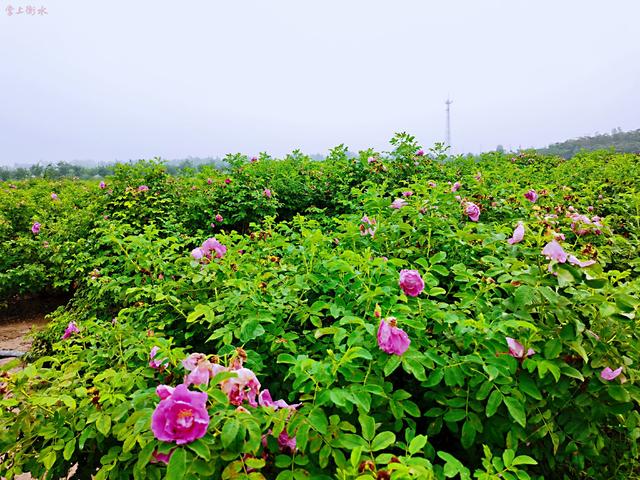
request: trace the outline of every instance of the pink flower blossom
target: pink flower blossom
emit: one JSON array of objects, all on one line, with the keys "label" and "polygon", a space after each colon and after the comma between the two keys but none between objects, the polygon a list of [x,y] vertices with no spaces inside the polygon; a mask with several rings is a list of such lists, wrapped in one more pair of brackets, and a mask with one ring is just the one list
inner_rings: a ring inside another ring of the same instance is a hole
[{"label": "pink flower blossom", "polygon": [[407,191],[402,192],[402,196],[404,197],[408,197],[413,195],[413,192],[409,190]]},{"label": "pink flower blossom", "polygon": [[399,199],[396,199],[391,203],[390,208],[396,209],[400,209],[405,206],[408,205],[406,201],[403,199],[397,198]]},{"label": "pink flower blossom", "polygon": [[525,231],[524,227],[523,222],[519,222],[514,230],[512,237],[508,240],[508,244],[513,244],[521,242],[523,240]]},{"label": "pink flower blossom", "polygon": [[205,241],[200,248],[204,251],[205,256],[211,256],[211,252],[215,252],[215,258],[223,258],[227,250],[228,249],[213,237],[206,240]]},{"label": "pink flower blossom", "polygon": [[101,189],[105,189],[106,187],[106,183],[103,181],[102,180],[99,184],[99,188]]},{"label": "pink flower blossom", "polygon": [[538,195],[536,191],[532,189],[529,190],[529,191],[524,194],[524,197],[531,202],[534,203],[537,201],[538,197]]},{"label": "pink flower blossom", "polygon": [[404,269],[400,271],[399,284],[405,294],[411,296],[415,297],[419,295],[424,289],[425,285],[423,280],[420,274],[417,270],[408,270]]},{"label": "pink flower blossom", "polygon": [[167,466],[173,453],[175,449],[171,449],[167,454],[161,453],[160,453],[156,450],[152,451],[152,456],[150,460],[150,463],[165,463]]},{"label": "pink flower blossom", "polygon": [[272,193],[270,189],[269,188],[265,188],[263,192],[263,195],[267,198],[269,199],[272,198]]},{"label": "pink flower blossom", "polygon": [[215,217],[215,221],[219,223],[223,222],[223,217],[219,214],[218,213]]},{"label": "pink flower blossom", "polygon": [[282,399],[275,401],[273,401],[270,393],[268,389],[264,389],[259,393],[258,401],[260,406],[265,407],[274,408],[275,410],[282,409],[287,409],[294,410],[302,404],[300,403],[289,405]]},{"label": "pink flower blossom", "polygon": [[193,353],[182,362],[184,368],[190,372],[185,378],[184,382],[187,386],[192,384],[199,385],[206,384],[219,373],[227,370],[227,368],[215,363],[210,363],[205,354],[197,353]]},{"label": "pink flower blossom", "polygon": [[167,442],[174,442],[179,445],[192,442],[199,438],[203,437],[206,433],[209,422],[209,416],[206,407],[208,397],[206,392],[198,392],[190,391],[186,385],[180,384],[167,396],[168,389],[158,394],[162,399],[153,412],[151,426],[154,436],[159,440]]},{"label": "pink flower blossom", "polygon": [[465,214],[468,216],[470,220],[476,222],[479,220],[480,212],[480,208],[475,204],[471,202],[467,202],[465,208]]},{"label": "pink flower blossom", "polygon": [[456,182],[452,185],[451,190],[451,192],[455,192],[461,187],[461,183],[460,182]]},{"label": "pink flower blossom", "polygon": [[210,185],[214,182],[213,181],[211,178],[207,178],[207,184]]},{"label": "pink flower blossom", "polygon": [[548,260],[554,260],[560,263],[565,263],[567,260],[567,256],[566,252],[562,249],[561,245],[555,240],[553,240],[546,245],[542,251],[542,254],[546,256]]},{"label": "pink flower blossom", "polygon": [[242,405],[245,399],[251,406],[255,407],[258,405],[256,399],[260,388],[260,384],[255,374],[247,368],[243,367],[233,370],[237,375],[237,377],[227,379],[222,382],[221,387],[222,391],[227,395],[231,403],[237,406]]},{"label": "pink flower blossom", "polygon": [[416,153],[417,156],[423,156],[424,154],[424,153],[423,149],[419,149]]},{"label": "pink flower blossom", "polygon": [[437,186],[436,182],[430,181],[429,180],[428,184],[430,187],[435,188]]},{"label": "pink flower blossom", "polygon": [[389,354],[403,355],[409,347],[411,342],[406,332],[396,326],[396,319],[393,317],[387,317],[388,322],[383,319],[380,322],[377,334],[377,340],[380,349]]},{"label": "pink flower blossom", "polygon": [[224,182],[226,183],[224,184],[229,184],[231,183],[231,179],[230,178],[226,178]]},{"label": "pink flower blossom", "polygon": [[253,156],[250,158],[250,162],[252,163],[256,163],[258,160],[259,159],[255,156]]},{"label": "pink flower blossom", "polygon": [[377,162],[375,161],[377,160],[373,157],[372,156],[368,157],[367,161],[369,164]]},{"label": "pink flower blossom", "polygon": [[32,233],[36,235],[39,234],[41,226],[42,225],[38,222],[34,222],[31,228]]},{"label": "pink flower blossom", "polygon": [[141,185],[138,187],[138,191],[142,192],[144,191],[148,191],[149,189],[149,187],[145,185]]},{"label": "pink flower blossom", "polygon": [[51,193],[51,198],[54,202],[55,201],[59,200],[59,198],[57,194],[55,193]]},{"label": "pink flower blossom", "polygon": [[362,236],[369,235],[373,238],[377,229],[373,227],[377,224],[375,219],[371,219],[366,215],[364,215],[361,220],[361,223],[359,227]]},{"label": "pink flower blossom", "polygon": [[514,339],[510,337],[505,337],[509,348],[509,355],[510,355],[517,359],[522,359],[526,358],[535,354],[534,350],[530,348],[525,352],[524,346],[520,343]]},{"label": "pink flower blossom", "polygon": [[199,247],[196,248],[191,251],[191,255],[195,260],[199,260],[203,258],[205,254],[204,253],[203,249]]},{"label": "pink flower blossom", "polygon": [[475,176],[474,175],[474,179],[477,181],[481,181],[482,180],[482,176],[481,172],[477,172]]},{"label": "pink flower blossom", "polygon": [[614,379],[620,375],[623,369],[623,367],[619,367],[618,369],[614,370],[613,370],[609,367],[605,367],[601,372],[600,377],[605,380],[610,381]]},{"label": "pink flower blossom", "polygon": [[155,358],[159,350],[159,346],[155,346],[151,349],[150,353],[150,357],[149,366],[154,369],[159,369],[162,367],[164,367],[168,366],[168,362],[163,364],[163,360],[156,360]]},{"label": "pink flower blossom", "polygon": [[61,339],[66,339],[70,338],[72,334],[80,332],[75,322],[71,321],[69,323],[62,336]]},{"label": "pink flower blossom", "polygon": [[569,263],[580,267],[583,268],[593,265],[597,262],[596,261],[592,259],[591,260],[581,261],[576,257],[573,255],[569,255],[568,258]]},{"label": "pink flower blossom", "polygon": [[278,437],[278,444],[281,451],[291,453],[295,452],[296,448],[296,440],[295,436],[291,438],[287,433],[285,428]]}]

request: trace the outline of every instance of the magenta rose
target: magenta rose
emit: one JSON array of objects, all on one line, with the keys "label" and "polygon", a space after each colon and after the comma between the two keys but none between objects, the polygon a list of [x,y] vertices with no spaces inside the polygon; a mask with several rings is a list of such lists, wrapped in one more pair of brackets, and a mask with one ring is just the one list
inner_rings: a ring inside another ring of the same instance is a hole
[{"label": "magenta rose", "polygon": [[425,285],[423,280],[417,270],[401,270],[400,273],[399,284],[405,294],[411,296],[415,297],[419,295],[424,289]]},{"label": "magenta rose", "polygon": [[203,437],[206,433],[209,422],[209,416],[206,407],[208,397],[207,393],[190,391],[185,384],[180,384],[175,389],[162,385],[158,386],[157,393],[162,399],[153,413],[151,425],[154,436],[159,440],[167,442],[174,442],[179,445],[192,442],[199,438]]},{"label": "magenta rose", "polygon": [[394,317],[390,317],[385,320],[381,320],[377,334],[377,340],[380,349],[389,354],[403,355],[408,348],[411,342],[406,332],[396,326],[396,320]]},{"label": "magenta rose", "polygon": [[471,202],[467,202],[465,208],[465,214],[468,216],[470,220],[476,222],[479,220],[480,212],[480,208],[475,204]]}]

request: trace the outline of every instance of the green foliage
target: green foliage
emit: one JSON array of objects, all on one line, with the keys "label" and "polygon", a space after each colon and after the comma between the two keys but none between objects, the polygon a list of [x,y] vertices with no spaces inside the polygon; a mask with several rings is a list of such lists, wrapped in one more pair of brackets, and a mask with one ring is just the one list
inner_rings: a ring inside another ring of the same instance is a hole
[{"label": "green foliage", "polygon": [[[82,222],[65,209],[66,192],[57,204],[38,211],[40,199],[54,186],[32,182],[2,192],[2,232],[19,267],[22,253],[47,239],[51,248],[68,241],[68,257],[54,264],[48,256],[23,257],[38,273],[24,283],[24,291],[41,289],[51,276],[78,286],[71,304],[56,313],[48,331],[38,336],[29,365],[7,376],[0,420],[0,470],[8,479],[27,470],[40,477],[59,478],[78,462],[80,478],[128,478],[427,479],[632,478],[638,474],[639,400],[637,381],[640,266],[637,255],[640,209],[637,155],[588,153],[568,161],[532,153],[447,159],[439,145],[423,156],[412,136],[398,133],[388,154],[366,151],[353,158],[339,145],[322,163],[295,152],[279,162],[262,156],[254,163],[241,156],[228,157],[231,173],[208,171],[173,178],[158,161],[120,167],[104,189],[78,182],[76,202],[83,202]],[[158,384],[177,385],[187,373],[180,362],[190,353],[203,352],[227,366],[240,346],[247,355],[246,364],[275,398],[301,404],[295,412],[244,405],[246,412],[230,402],[214,378],[206,389],[211,420],[206,436],[181,447],[156,440],[149,421],[159,400],[154,391]],[[403,356],[387,354],[377,346],[377,312],[395,318],[412,342]],[[560,232],[567,253],[597,263],[583,268],[567,262],[550,264],[540,252]],[[418,269],[426,285],[418,297],[406,296],[397,282],[400,269]],[[222,259],[196,260],[189,253],[212,235],[228,249]],[[536,353],[510,356],[506,338],[513,338]],[[149,367],[149,350],[156,345],[167,365],[158,370]],[[464,216],[464,202],[474,202],[482,209],[478,223]],[[519,220],[525,223],[524,241],[513,244],[507,242]],[[620,376],[608,382],[599,376],[604,367],[624,367]],[[276,439],[283,433],[296,439],[296,450],[281,447]],[[374,236],[361,232],[362,216],[375,220]],[[1,271],[15,292],[18,267]],[[64,328],[73,319],[81,331],[60,341]],[[169,464],[151,463],[155,455],[173,451]],[[533,187],[541,196],[534,205],[522,195]],[[583,232],[574,214],[587,215],[591,223]],[[36,219],[44,226],[36,239],[29,228]],[[395,198],[404,198],[408,205],[400,209],[389,208]],[[462,187],[454,194],[449,183],[459,181]]]}]

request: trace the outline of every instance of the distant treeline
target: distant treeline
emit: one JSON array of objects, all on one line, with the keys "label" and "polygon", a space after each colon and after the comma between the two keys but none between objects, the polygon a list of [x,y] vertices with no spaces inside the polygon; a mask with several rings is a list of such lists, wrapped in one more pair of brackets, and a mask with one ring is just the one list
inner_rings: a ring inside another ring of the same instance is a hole
[{"label": "distant treeline", "polygon": [[545,148],[537,150],[541,153],[561,156],[565,158],[570,158],[584,149],[588,151],[606,149],[612,149],[618,152],[629,153],[640,153],[640,129],[626,132],[624,132],[620,128],[612,130],[611,134],[597,134],[593,136],[587,136],[552,144]]}]

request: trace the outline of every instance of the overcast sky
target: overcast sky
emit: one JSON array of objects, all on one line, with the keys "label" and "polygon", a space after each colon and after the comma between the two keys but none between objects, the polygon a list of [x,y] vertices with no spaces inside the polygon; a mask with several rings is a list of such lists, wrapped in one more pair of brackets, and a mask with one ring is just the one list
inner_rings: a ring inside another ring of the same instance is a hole
[{"label": "overcast sky", "polygon": [[[172,1],[0,0],[0,164],[70,161],[88,159],[104,162],[153,157],[221,156],[230,152],[283,154],[299,147],[306,153],[322,153],[342,142],[355,151],[369,147],[388,150],[388,141],[395,131],[409,131],[425,146],[445,139],[445,98],[452,96],[452,144],[457,153],[494,149],[499,144],[512,148],[536,146],[618,127],[627,130],[640,128],[640,0],[439,0],[312,0]],[[47,14],[26,15],[26,7],[46,8]]]}]

